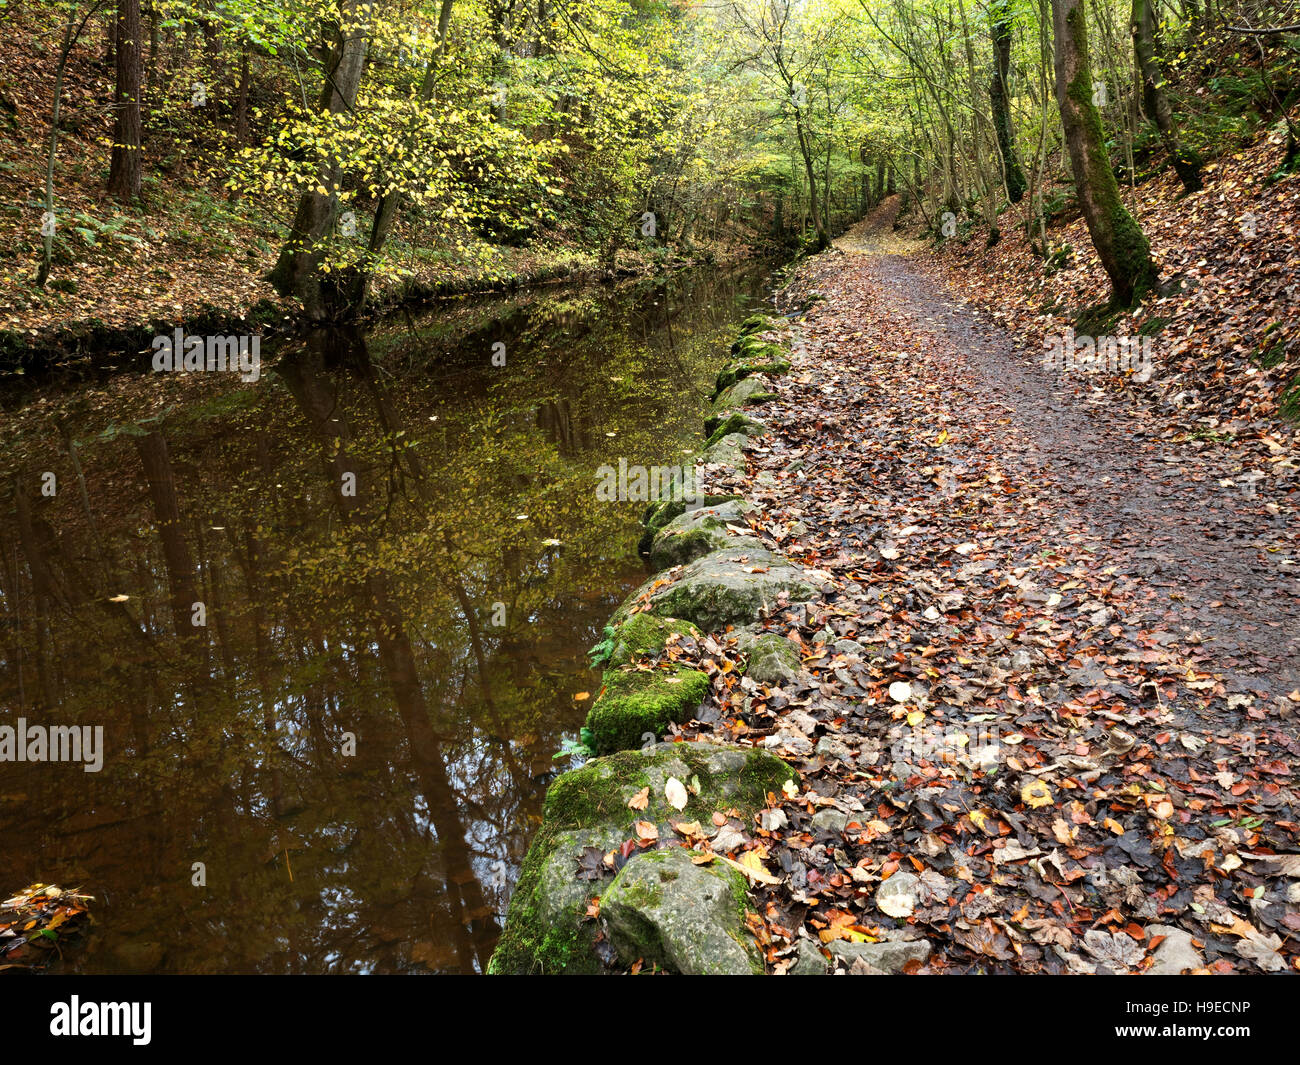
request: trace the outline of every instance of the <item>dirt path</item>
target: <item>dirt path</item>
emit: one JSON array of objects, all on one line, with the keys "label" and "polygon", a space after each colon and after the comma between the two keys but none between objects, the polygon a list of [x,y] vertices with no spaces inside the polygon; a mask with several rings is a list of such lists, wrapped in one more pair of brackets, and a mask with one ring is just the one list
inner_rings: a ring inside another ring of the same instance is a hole
[{"label": "dirt path", "polygon": [[1054,511],[1063,535],[1080,535],[1098,546],[1098,561],[1140,578],[1159,596],[1146,613],[1158,612],[1164,626],[1185,636],[1196,635],[1210,641],[1213,659],[1231,677],[1229,689],[1283,696],[1300,686],[1300,567],[1294,527],[1256,491],[1229,449],[1212,445],[1171,447],[1153,431],[1150,413],[1047,368],[1010,335],[960,303],[904,257],[911,248],[892,233],[896,199],[837,241],[839,248],[866,261],[851,263],[846,281],[933,360],[933,370],[950,382],[952,396],[971,406],[966,421],[989,427],[983,446],[1026,481],[1040,505]]},{"label": "dirt path", "polygon": [[770,432],[755,452],[746,495],[760,506],[752,521],[771,546],[824,575],[829,589],[815,608],[777,611],[767,625],[801,646],[806,672],[777,695],[750,687],[744,729],[799,767],[806,790],[783,806],[790,824],[769,834],[783,878],[765,892],[774,943],[812,937],[840,952],[854,936],[906,940],[927,971],[1140,972],[1155,967],[1219,971],[1300,968],[1300,860],[1263,857],[1300,852],[1300,795],[1294,790],[1300,673],[1294,527],[1270,499],[1245,495],[1238,451],[1206,440],[1174,444],[1159,415],[1127,397],[1049,372],[1008,333],[956,301],[892,232],[892,202],[803,268],[790,296],[798,334],[792,368],[760,413]]}]

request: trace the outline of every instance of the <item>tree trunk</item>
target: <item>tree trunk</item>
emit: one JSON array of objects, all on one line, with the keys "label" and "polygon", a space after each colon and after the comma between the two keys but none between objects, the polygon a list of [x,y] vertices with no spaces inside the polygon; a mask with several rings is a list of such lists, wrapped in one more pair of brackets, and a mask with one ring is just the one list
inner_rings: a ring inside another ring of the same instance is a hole
[{"label": "tree trunk", "polygon": [[1182,147],[1164,89],[1164,78],[1155,57],[1158,35],[1153,0],[1132,0],[1131,28],[1135,59],[1142,86],[1142,106],[1147,116],[1156,126],[1175,171],[1187,192],[1196,192],[1202,188],[1199,158],[1192,152]]},{"label": "tree trunk", "polygon": [[[378,197],[367,247],[369,258],[366,264],[351,274],[347,282],[346,303],[350,314],[360,314],[365,305],[372,273],[371,262],[380,252],[386,243],[397,216],[402,197],[397,191],[386,191]],[[433,98],[437,74],[445,48],[454,0],[442,0],[438,23],[436,46],[419,89],[418,99],[425,104]]]},{"label": "tree trunk", "polygon": [[248,113],[250,78],[250,63],[249,48],[246,44],[241,50],[241,60],[240,77],[236,110],[236,118],[235,137],[237,145],[242,145],[246,142],[248,135]]},{"label": "tree trunk", "polygon": [[1003,177],[1010,203],[1020,203],[1026,188],[1026,181],[1015,151],[1007,85],[1012,39],[1010,15],[1006,7],[999,7],[994,14],[991,30],[995,58],[994,71],[989,88],[989,93],[994,127],[1001,160]]},{"label": "tree trunk", "polygon": [[817,182],[810,150],[804,130],[802,118],[796,108],[796,129],[800,150],[809,187],[809,207],[816,234],[816,250],[823,250],[830,246],[830,239],[819,208],[817,186]]},{"label": "tree trunk", "polygon": [[1054,61],[1057,98],[1078,197],[1092,241],[1112,285],[1111,307],[1129,307],[1157,282],[1157,273],[1145,235],[1123,204],[1106,149],[1100,115],[1092,100],[1093,89],[1088,47],[1085,0],[1051,0],[1056,44]]},{"label": "tree trunk", "polygon": [[[320,175],[319,186],[327,190],[322,194],[313,187],[301,195],[289,236],[276,264],[267,278],[282,296],[295,296],[301,300],[307,317],[316,321],[329,317],[330,306],[322,286],[319,268],[321,257],[320,243],[335,224],[339,191],[344,169],[342,160],[335,149],[331,148],[319,159]],[[325,28],[323,45],[325,53],[323,86],[318,104],[319,111],[338,115],[353,110],[365,66],[369,42],[368,29],[361,21],[367,7],[358,0],[344,0],[339,4],[340,20]]]},{"label": "tree trunk", "polygon": [[173,625],[177,635],[185,642],[196,639],[196,630],[191,621],[192,606],[199,600],[192,557],[184,535],[173,469],[166,440],[160,431],[155,430],[135,440],[152,500],[168,578]]},{"label": "tree trunk", "polygon": [[115,53],[116,69],[115,118],[108,191],[114,198],[124,203],[136,202],[140,197],[142,178],[142,121],[140,101],[142,77],[141,19],[140,0],[118,0]]}]

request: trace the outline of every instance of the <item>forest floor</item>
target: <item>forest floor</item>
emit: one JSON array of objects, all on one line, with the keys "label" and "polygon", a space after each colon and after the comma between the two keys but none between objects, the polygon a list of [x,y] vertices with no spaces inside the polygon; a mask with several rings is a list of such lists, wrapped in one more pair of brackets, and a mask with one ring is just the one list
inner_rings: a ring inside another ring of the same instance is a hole
[{"label": "forest floor", "polygon": [[[821,603],[775,613],[766,624],[799,645],[804,680],[772,692],[715,668],[715,701],[700,712],[704,725],[769,746],[802,771],[803,788],[750,844],[776,875],[756,888],[764,907],[758,934],[778,972],[794,964],[796,943],[925,938],[934,946],[923,971],[1111,972],[1300,969],[1300,807],[1296,771],[1300,747],[1300,552],[1293,513],[1300,498],[1291,436],[1265,422],[1236,438],[1198,432],[1180,408],[1151,402],[1137,391],[1043,368],[1041,348],[964,301],[894,228],[895,199],[801,269],[787,299],[821,296],[798,321],[794,365],[761,413],[770,435],[754,450],[744,495],[759,505],[750,518],[767,544],[830,579]],[[722,727],[744,705],[743,723]],[[1266,481],[1244,477],[1264,466]]]}]

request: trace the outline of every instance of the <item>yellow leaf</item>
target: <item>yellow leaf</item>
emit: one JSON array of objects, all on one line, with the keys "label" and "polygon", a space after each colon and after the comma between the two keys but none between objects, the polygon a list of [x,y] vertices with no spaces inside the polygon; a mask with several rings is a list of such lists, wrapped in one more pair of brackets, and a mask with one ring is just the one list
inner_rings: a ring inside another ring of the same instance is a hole
[{"label": "yellow leaf", "polygon": [[1043,781],[1035,781],[1022,788],[1020,800],[1032,808],[1037,808],[1054,804],[1051,789]]},{"label": "yellow leaf", "polygon": [[779,879],[766,871],[757,857],[751,853],[746,853],[740,862],[722,855],[715,855],[718,859],[734,867],[751,879],[764,884],[779,884]]}]

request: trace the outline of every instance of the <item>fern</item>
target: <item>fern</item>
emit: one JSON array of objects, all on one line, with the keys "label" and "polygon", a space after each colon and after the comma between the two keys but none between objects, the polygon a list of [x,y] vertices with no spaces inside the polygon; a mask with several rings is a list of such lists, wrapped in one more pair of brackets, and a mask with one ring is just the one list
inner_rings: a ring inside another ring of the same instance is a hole
[{"label": "fern", "polygon": [[603,639],[589,650],[590,666],[593,670],[601,669],[609,662],[617,643],[615,629],[609,625],[605,625],[603,632]]}]

